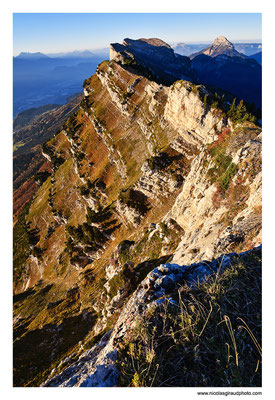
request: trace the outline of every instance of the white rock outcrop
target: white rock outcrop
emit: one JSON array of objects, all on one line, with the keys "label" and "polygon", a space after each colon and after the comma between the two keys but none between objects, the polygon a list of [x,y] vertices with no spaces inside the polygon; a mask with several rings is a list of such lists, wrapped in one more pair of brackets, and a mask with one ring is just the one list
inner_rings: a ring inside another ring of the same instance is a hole
[{"label": "white rock outcrop", "polygon": [[[226,121],[221,113],[204,108],[203,103],[200,99],[197,93],[192,90],[192,83],[185,81],[178,81],[170,87],[167,101],[164,112],[164,117],[171,125],[175,129],[190,143],[194,145],[212,143],[217,137],[217,133],[221,131],[226,125]],[[206,89],[202,86],[199,88],[207,94]]]}]

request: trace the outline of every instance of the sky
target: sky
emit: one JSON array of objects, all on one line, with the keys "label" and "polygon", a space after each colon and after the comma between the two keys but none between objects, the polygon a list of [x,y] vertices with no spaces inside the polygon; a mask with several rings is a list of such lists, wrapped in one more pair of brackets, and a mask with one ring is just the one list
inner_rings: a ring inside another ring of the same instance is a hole
[{"label": "sky", "polygon": [[124,38],[129,37],[133,39],[157,37],[171,44],[176,42],[193,43],[191,42],[207,43],[212,42],[216,37],[221,35],[225,36],[231,41],[261,41],[261,13],[256,13],[13,13],[13,55],[18,55],[21,51],[49,53],[77,50],[107,48],[111,42],[121,42]]}]

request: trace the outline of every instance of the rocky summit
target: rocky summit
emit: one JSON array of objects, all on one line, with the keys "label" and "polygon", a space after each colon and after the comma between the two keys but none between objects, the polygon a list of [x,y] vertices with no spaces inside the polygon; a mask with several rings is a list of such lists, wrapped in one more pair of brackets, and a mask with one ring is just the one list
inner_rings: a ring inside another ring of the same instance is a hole
[{"label": "rocky summit", "polygon": [[245,58],[247,57],[243,54],[238,52],[234,47],[234,45],[223,36],[220,36],[216,38],[212,44],[199,52],[194,54],[190,56],[191,59],[195,57],[200,54],[204,54],[208,56],[215,57],[220,56],[218,55],[223,55],[231,57],[240,57]]},{"label": "rocky summit", "polygon": [[163,83],[170,84],[177,79],[186,79],[191,80],[194,78],[194,74],[191,68],[190,58],[176,54],[175,54],[173,49],[166,43],[161,40],[155,38],[134,40],[126,38],[122,44],[116,43],[111,44],[110,49],[110,60],[114,60],[120,62],[125,65],[133,65],[136,69],[138,65],[141,72],[147,73],[147,77],[151,77],[155,80]]},{"label": "rocky summit", "polygon": [[[261,195],[262,191],[261,170],[262,130],[250,105],[219,87],[207,86],[198,81],[189,58],[176,55],[170,46],[161,40],[155,39],[125,39],[122,44],[110,44],[110,59],[99,64],[95,74],[83,81],[83,98],[69,108],[69,117],[60,116],[60,125],[53,135],[46,129],[40,155],[46,162],[45,169],[37,170],[31,195],[22,200],[15,216],[14,231],[14,386],[73,387],[151,386],[241,387],[261,386]],[[42,116],[32,126],[50,121]],[[37,135],[32,135],[35,144],[39,144]],[[17,190],[23,187],[17,178]],[[226,40],[218,38],[217,46]]]}]

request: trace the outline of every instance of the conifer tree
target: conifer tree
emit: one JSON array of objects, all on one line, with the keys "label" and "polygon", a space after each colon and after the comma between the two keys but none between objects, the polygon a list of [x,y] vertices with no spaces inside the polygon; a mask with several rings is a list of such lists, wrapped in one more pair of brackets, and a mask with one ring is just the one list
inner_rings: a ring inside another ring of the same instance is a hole
[{"label": "conifer tree", "polygon": [[244,120],[244,116],[245,116],[247,112],[246,107],[243,102],[243,100],[241,100],[237,107],[236,112],[236,120],[240,122]]},{"label": "conifer tree", "polygon": [[236,102],[236,98],[234,98],[229,110],[227,114],[229,118],[231,118],[233,121],[235,116],[236,110],[236,105],[235,107]]}]

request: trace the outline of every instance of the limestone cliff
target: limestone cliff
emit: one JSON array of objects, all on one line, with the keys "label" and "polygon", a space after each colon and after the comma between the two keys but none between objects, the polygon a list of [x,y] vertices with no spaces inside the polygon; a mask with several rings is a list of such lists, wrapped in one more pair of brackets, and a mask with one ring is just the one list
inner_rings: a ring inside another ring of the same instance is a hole
[{"label": "limestone cliff", "polygon": [[[155,39],[136,41],[126,39],[122,45],[111,45],[111,61],[105,61],[99,65],[95,74],[84,82],[84,97],[77,111],[65,123],[60,131],[43,145],[43,154],[51,166],[51,172],[32,199],[22,210],[15,225],[15,238],[22,238],[15,245],[14,279],[15,367],[15,385],[36,386],[108,386],[116,384],[117,372],[113,367],[118,349],[117,343],[133,322],[135,312],[142,314],[150,301],[154,306],[168,298],[186,282],[213,274],[235,255],[223,256],[230,253],[250,251],[261,243],[261,128],[252,122],[248,113],[238,123],[230,117],[230,103],[228,98],[186,80],[178,80],[169,86],[147,74],[152,65],[146,61],[152,51],[161,57],[173,57],[173,50],[163,42]],[[133,62],[124,61],[134,53],[137,61],[143,57],[143,70]],[[32,351],[34,339],[40,343],[39,352]]]}]

